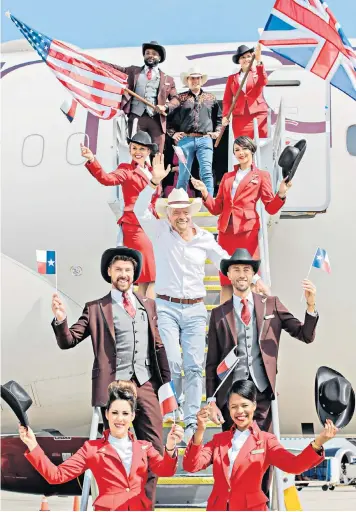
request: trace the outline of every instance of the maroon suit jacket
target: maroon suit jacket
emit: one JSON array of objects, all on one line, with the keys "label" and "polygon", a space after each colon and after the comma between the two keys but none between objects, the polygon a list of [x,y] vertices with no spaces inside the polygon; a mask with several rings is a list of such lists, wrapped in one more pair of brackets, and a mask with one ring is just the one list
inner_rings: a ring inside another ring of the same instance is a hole
[{"label": "maroon suit jacket", "polygon": [[99,494],[93,505],[95,510],[152,510],[152,504],[146,495],[144,490],[147,479],[149,469],[158,476],[165,477],[170,477],[174,475],[177,467],[178,458],[169,456],[165,450],[163,457],[148,441],[135,440],[130,432],[128,434],[132,442],[133,453],[130,474],[128,475],[116,451],[108,441],[109,430],[105,430],[103,439],[86,441],[82,447],[68,459],[58,466],[54,465],[45,454],[39,445],[30,452],[26,451],[25,456],[38,472],[51,484],[59,484],[67,482],[81,475],[88,469],[92,471],[99,488]]},{"label": "maroon suit jacket", "polygon": [[219,186],[217,196],[214,198],[209,194],[204,203],[207,208],[212,215],[219,215],[217,227],[219,231],[225,232],[229,224],[230,216],[232,216],[233,229],[235,234],[252,230],[258,230],[260,227],[260,220],[256,208],[257,201],[261,199],[267,212],[271,215],[275,214],[285,205],[285,200],[273,194],[270,175],[268,171],[262,171],[252,164],[250,172],[242,179],[237,188],[233,198],[231,196],[231,190],[239,166],[235,165],[233,171],[224,174]]},{"label": "maroon suit jacket", "polygon": [[[276,296],[266,297],[253,293],[258,336],[260,336],[263,320],[266,317],[260,339],[260,349],[267,374],[273,393],[275,389],[279,343],[282,329],[289,333],[293,337],[307,343],[314,342],[316,325],[318,321],[318,316],[314,317],[306,312],[304,324],[292,315]],[[232,298],[223,304],[212,310],[210,321],[208,337],[208,349],[206,365],[206,389],[207,397],[211,397],[220,383],[216,371],[218,366],[237,343],[237,332]],[[217,404],[220,410],[226,401],[227,392],[232,384],[232,373],[217,393]]]},{"label": "maroon suit jacket", "polygon": [[[268,108],[263,96],[263,87],[267,84],[268,80],[263,64],[256,66],[255,70],[249,72],[246,82],[246,93],[242,89],[231,115],[243,115],[244,113],[246,104],[250,114],[254,114],[266,112]],[[229,76],[226,85],[223,100],[223,116],[227,116],[229,110],[231,106],[234,97],[239,87],[239,73]]]},{"label": "maroon suit jacket", "polygon": [[[94,355],[94,360],[92,372],[92,406],[105,406],[108,398],[107,387],[115,379],[116,367],[116,345],[112,309],[111,293],[100,299],[86,303],[82,314],[76,323],[69,327],[66,319],[57,325],[53,319],[52,325],[60,349],[69,349],[74,347],[89,336],[91,336]],[[134,294],[136,298],[146,310],[149,322],[149,344],[151,361],[152,381],[158,386],[170,381],[171,377],[166,352],[158,331],[156,305],[154,300]]]},{"label": "maroon suit jacket", "polygon": [[262,478],[267,468],[271,465],[275,466],[288,473],[299,474],[317,465],[324,460],[324,449],[319,456],[309,444],[299,455],[292,454],[282,446],[274,435],[260,430],[255,421],[250,428],[250,435],[241,448],[232,467],[231,478],[229,474],[230,465],[228,451],[232,444],[232,440],[235,430],[234,426],[228,431],[216,434],[211,441],[204,445],[194,445],[191,440],[185,452],[183,462],[183,469],[192,473],[202,470],[213,464],[214,487],[207,503],[207,510],[226,510],[229,501],[229,510],[259,511],[268,510],[266,504],[267,498],[261,489]]},{"label": "maroon suit jacket", "polygon": [[[160,83],[158,92],[157,103],[159,105],[165,105],[167,100],[170,100],[177,95],[175,83],[173,78],[167,75],[160,70]],[[103,62],[128,75],[128,83],[127,88],[133,91],[135,91],[137,80],[144,66],[138,66],[132,65],[127,67],[123,67],[112,63]],[[122,97],[122,101],[121,103],[122,109],[128,116],[130,112],[132,96],[125,92]],[[160,121],[163,133],[166,133],[167,116],[160,115]]]}]

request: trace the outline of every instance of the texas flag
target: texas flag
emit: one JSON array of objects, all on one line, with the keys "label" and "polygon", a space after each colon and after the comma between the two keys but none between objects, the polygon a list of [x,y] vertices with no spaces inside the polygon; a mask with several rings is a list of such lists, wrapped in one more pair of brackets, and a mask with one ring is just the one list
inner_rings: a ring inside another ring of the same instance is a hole
[{"label": "texas flag", "polygon": [[36,250],[37,268],[39,273],[44,274],[56,274],[56,252],[47,250]]},{"label": "texas flag", "polygon": [[176,395],[174,385],[172,381],[164,384],[160,387],[158,391],[158,395],[162,416],[163,416],[178,409],[178,404]]},{"label": "texas flag", "polygon": [[235,353],[236,347],[234,347],[227,355],[222,362],[218,365],[217,369],[217,373],[218,377],[222,380],[226,377],[229,372],[233,370],[233,369],[237,364],[239,360]]},{"label": "texas flag", "polygon": [[323,270],[328,273],[331,273],[331,268],[329,258],[327,253],[325,249],[318,248],[314,257],[314,259],[312,265],[313,267],[322,269]]}]

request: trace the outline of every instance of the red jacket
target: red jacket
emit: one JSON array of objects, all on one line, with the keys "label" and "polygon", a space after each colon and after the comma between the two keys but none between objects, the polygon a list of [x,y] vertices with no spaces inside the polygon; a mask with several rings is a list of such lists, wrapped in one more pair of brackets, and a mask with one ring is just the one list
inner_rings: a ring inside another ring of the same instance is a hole
[{"label": "red jacket", "polygon": [[257,200],[261,199],[267,212],[272,215],[276,214],[284,205],[284,201],[277,195],[273,195],[270,176],[269,172],[257,169],[253,163],[251,170],[242,180],[237,188],[233,198],[231,196],[231,189],[239,166],[235,165],[233,171],[224,174],[220,184],[216,199],[209,195],[204,203],[211,214],[216,215],[220,215],[217,226],[219,231],[225,232],[229,223],[230,216],[232,216],[233,225],[235,234],[241,232],[249,231],[260,227],[260,222],[256,207]]},{"label": "red jacket", "polygon": [[301,453],[296,456],[285,450],[273,434],[261,431],[255,421],[250,428],[251,433],[242,447],[235,460],[230,479],[229,474],[229,460],[228,451],[231,446],[235,428],[215,435],[211,441],[204,445],[194,445],[191,441],[186,450],[183,461],[183,469],[192,473],[205,469],[213,463],[214,486],[207,505],[207,510],[226,510],[229,502],[229,510],[267,510],[266,504],[267,498],[261,489],[262,478],[267,468],[271,465],[275,466],[288,473],[299,474],[319,464],[324,458],[324,451],[319,456],[309,444]]},{"label": "red jacket", "polygon": [[[149,180],[144,173],[140,170],[135,162],[120,164],[115,171],[108,173],[104,171],[97,159],[96,159],[91,163],[87,162],[85,165],[91,174],[103,185],[110,186],[121,185],[125,205],[124,209],[124,213],[118,221],[118,225],[125,222],[136,225],[140,225],[133,211],[135,203],[140,193],[146,186],[149,182]],[[151,207],[153,211],[155,204],[161,193],[161,187],[158,188],[152,198]],[[147,166],[148,170],[151,172],[151,167]]]},{"label": "red jacket", "polygon": [[[242,89],[232,113],[232,115],[244,115],[246,102],[250,114],[254,114],[258,113],[267,112],[268,107],[263,97],[263,87],[267,84],[268,80],[263,64],[257,65],[255,70],[249,72],[247,79],[245,83],[246,87],[246,93]],[[229,76],[227,81],[223,99],[223,117],[227,116],[234,97],[239,87],[239,73]]]},{"label": "red jacket", "polygon": [[170,477],[176,473],[178,458],[171,458],[166,451],[162,457],[150,442],[134,440],[133,435],[128,433],[133,444],[133,453],[131,470],[128,476],[118,454],[108,441],[109,430],[106,430],[102,439],[98,440],[86,441],[82,447],[75,454],[58,466],[53,464],[38,445],[30,452],[26,451],[25,456],[39,473],[51,484],[61,484],[76,478],[88,469],[92,471],[99,489],[99,494],[93,505],[96,510],[152,510],[152,503],[147,497],[144,490],[147,479],[148,467],[158,476]]}]

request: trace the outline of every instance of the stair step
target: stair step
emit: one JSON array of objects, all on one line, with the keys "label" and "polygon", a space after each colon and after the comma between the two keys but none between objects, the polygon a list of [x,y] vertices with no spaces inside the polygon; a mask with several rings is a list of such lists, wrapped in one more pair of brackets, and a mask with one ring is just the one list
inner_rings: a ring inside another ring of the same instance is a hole
[{"label": "stair step", "polygon": [[218,231],[216,226],[201,226],[201,229],[205,230],[212,233],[217,233]]},{"label": "stair step", "polygon": [[221,285],[205,285],[205,289],[208,291],[220,291],[221,289]]},{"label": "stair step", "polygon": [[205,262],[205,264],[213,264],[212,260],[208,259],[206,259]]},{"label": "stair step", "polygon": [[193,215],[193,217],[212,217],[212,214],[208,211],[201,211]]},{"label": "stair step", "polygon": [[219,281],[219,277],[218,275],[216,276],[206,276],[204,277],[204,281],[209,281],[207,282],[215,281]]},{"label": "stair step", "polygon": [[[205,370],[203,370],[202,375],[205,379],[206,374],[205,376]],[[184,369],[181,373],[182,377],[184,377],[185,376],[184,371]]]},{"label": "stair step", "polygon": [[214,478],[209,476],[210,477],[198,476],[178,476],[174,477],[161,477],[157,480],[159,485],[214,485]]},{"label": "stair step", "polygon": [[211,311],[220,305],[218,304],[209,304],[205,306],[207,310],[207,311]]}]

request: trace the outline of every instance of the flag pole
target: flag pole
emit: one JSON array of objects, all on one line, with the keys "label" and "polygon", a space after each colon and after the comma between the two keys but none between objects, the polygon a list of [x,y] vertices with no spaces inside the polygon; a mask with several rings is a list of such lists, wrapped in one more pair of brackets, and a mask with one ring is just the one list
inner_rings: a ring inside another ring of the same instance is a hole
[{"label": "flag pole", "polygon": [[57,251],[55,251],[55,282],[56,294],[58,294],[58,264]]},{"label": "flag pole", "polygon": [[175,147],[177,147],[173,145],[173,149],[175,153],[178,158],[178,159],[185,167],[191,177],[192,177],[191,172],[188,168],[186,164],[180,160],[178,153],[175,151]]},{"label": "flag pole", "polygon": [[[227,116],[226,116],[229,121],[233,110],[236,104],[238,98],[247,78],[250,71],[253,63],[255,59],[255,53],[254,53],[246,71],[244,76],[234,97],[231,105],[228,112]],[[225,130],[226,126],[222,126],[219,135],[216,140],[215,143],[214,147],[217,148],[219,144]]]},{"label": "flag pole", "polygon": [[[311,265],[310,264],[309,270],[305,279],[308,279],[314,262],[316,254],[317,254],[318,250],[318,248],[317,248],[314,254]],[[301,297],[300,302],[302,302],[304,296],[304,292],[303,290]]]}]

